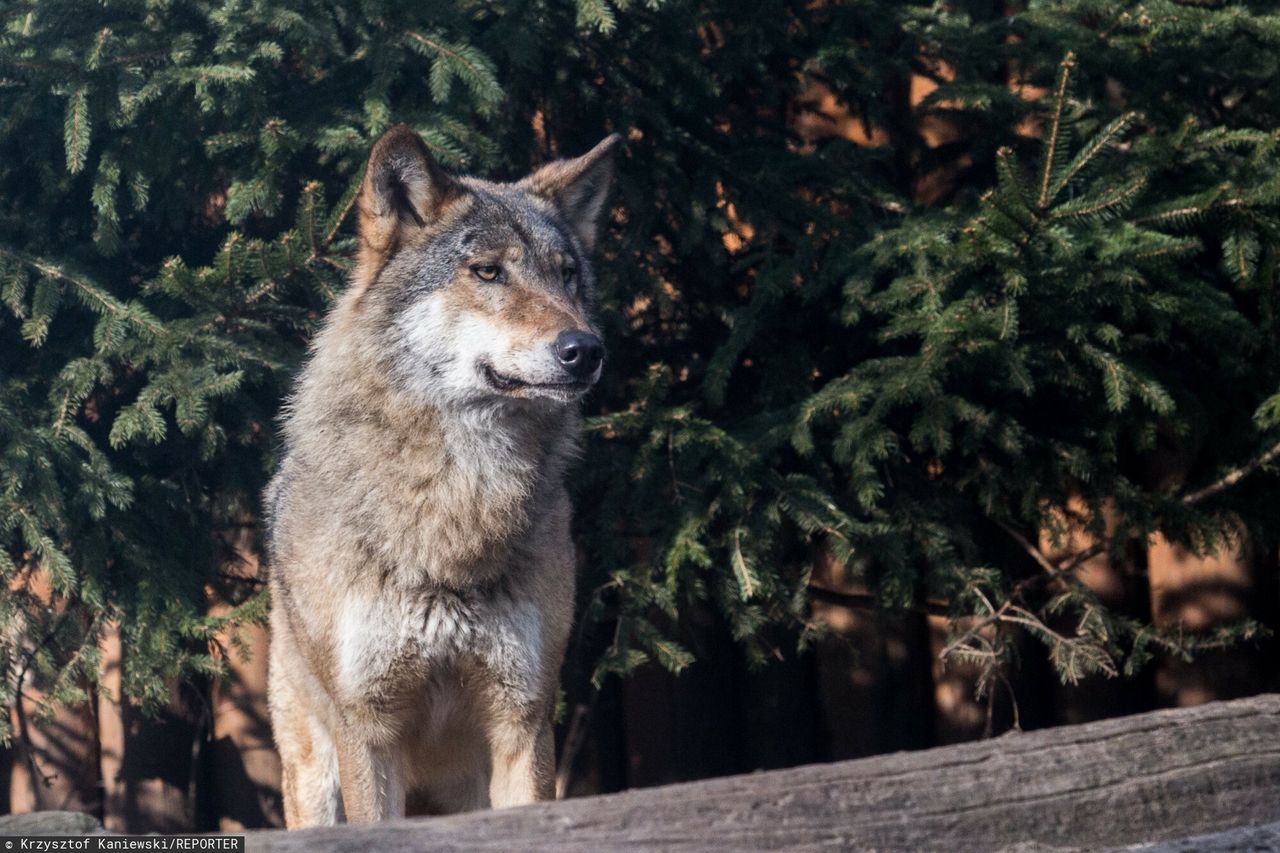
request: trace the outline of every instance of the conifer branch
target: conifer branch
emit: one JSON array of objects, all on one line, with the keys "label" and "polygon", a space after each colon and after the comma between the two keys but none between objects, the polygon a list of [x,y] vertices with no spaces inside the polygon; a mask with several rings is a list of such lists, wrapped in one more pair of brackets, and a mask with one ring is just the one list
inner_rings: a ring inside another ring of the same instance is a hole
[{"label": "conifer branch", "polygon": [[1212,497],[1231,487],[1280,456],[1280,442],[1242,466],[1233,470],[1207,486],[1194,492],[1185,495],[1181,498],[1182,504],[1193,505],[1207,498]]},{"label": "conifer branch", "polygon": [[69,389],[62,397],[62,401],[58,408],[58,413],[53,426],[53,431],[55,436],[60,437],[65,426],[66,420],[69,415],[71,393]]},{"label": "conifer branch", "polygon": [[332,243],[353,208],[354,208],[359,197],[359,191],[350,194],[350,195],[330,229],[323,239],[320,245],[321,250],[327,249]]},{"label": "conifer branch", "polygon": [[[589,405],[603,413],[574,487],[592,594],[574,647],[591,656],[590,630],[614,621],[603,657],[576,661],[596,682],[650,660],[678,669],[688,658],[670,634],[687,605],[709,605],[749,654],[817,598],[857,607],[895,605],[918,589],[963,589],[952,601],[915,601],[914,611],[946,616],[956,637],[943,656],[978,665],[981,684],[1007,687],[1015,636],[1032,633],[1065,679],[1106,670],[1117,653],[1135,670],[1149,647],[1184,654],[1230,641],[1230,632],[1186,636],[1106,608],[1072,572],[1164,523],[1157,512],[1207,502],[1280,459],[1276,446],[1196,491],[1124,490],[1134,526],[1062,555],[1012,508],[1042,492],[1035,473],[1053,469],[1102,488],[1121,473],[1116,448],[1154,415],[1182,425],[1171,400],[1197,397],[1217,375],[1247,376],[1253,387],[1277,386],[1275,351],[1256,298],[1235,299],[1242,284],[1257,288],[1280,252],[1280,150],[1275,102],[1255,94],[1271,84],[1269,55],[1247,39],[1222,60],[1220,32],[1271,27],[1271,15],[1172,4],[1137,44],[1107,5],[1077,0],[1046,5],[1019,49],[1021,67],[1055,74],[1036,106],[1039,141],[1006,120],[1026,105],[982,70],[1000,59],[1007,22],[996,10],[975,12],[966,31],[923,18],[907,4],[867,4],[835,19],[808,3],[788,7],[788,26],[756,31],[768,55],[807,52],[801,72],[836,93],[869,137],[919,121],[918,108],[878,91],[902,60],[856,38],[865,11],[881,17],[886,32],[950,65],[944,96],[956,135],[885,172],[881,160],[806,138],[804,158],[792,157],[790,112],[753,109],[761,70],[750,63],[700,62],[667,34],[698,25],[706,4],[575,0],[579,15],[553,15],[500,34],[460,4],[442,4],[428,23],[414,4],[328,4],[319,16],[270,0],[235,15],[162,16],[143,26],[144,3],[47,18],[38,0],[10,0],[4,29],[0,95],[9,107],[0,142],[25,156],[0,163],[5,195],[0,250],[0,328],[11,340],[0,395],[0,516],[29,551],[9,581],[24,604],[33,573],[55,576],[57,604],[76,614],[36,657],[22,686],[47,675],[69,695],[93,654],[72,655],[94,613],[146,612],[127,689],[158,702],[163,678],[211,670],[190,642],[219,624],[172,588],[191,581],[189,546],[208,532],[211,492],[229,483],[250,504],[271,462],[266,414],[277,408],[320,307],[350,263],[333,249],[352,233],[369,131],[406,121],[443,162],[530,162],[547,137],[577,118],[581,135],[637,91],[667,91],[679,109],[646,111],[631,169],[619,168],[619,208],[599,277],[639,286],[616,343],[655,359],[617,359]],[[719,214],[675,172],[714,176],[757,228],[757,253],[725,259]],[[821,590],[798,555],[819,540],[837,561],[873,560],[876,585],[855,596]],[[1133,134],[1096,91],[1104,74],[1115,78],[1145,129],[1121,158],[1105,154]],[[971,186],[923,206],[912,195],[968,159],[963,175],[996,177],[989,194]],[[171,530],[129,523],[160,494],[186,504]],[[34,621],[0,647],[16,662],[48,625]],[[1258,453],[1267,447],[1242,416],[1223,441]],[[1192,83],[1174,93],[1148,70],[1182,62]],[[975,543],[971,520],[999,500],[1008,507]],[[164,439],[164,454],[112,454],[122,442]],[[556,114],[559,81],[590,79],[572,90],[573,115]],[[1082,23],[1098,39],[1086,58],[1066,52]],[[1069,459],[1051,458],[1046,432],[1071,438]],[[540,74],[518,74],[524,56],[545,58]],[[236,390],[234,417],[213,401]],[[52,130],[51,145],[25,146],[41,129]],[[992,566],[990,550],[1027,556]],[[725,128],[707,145],[706,116]],[[140,572],[149,584],[122,602]],[[733,289],[699,286],[729,276]],[[1028,145],[1044,159],[1018,162]]]},{"label": "conifer branch", "polygon": [[1050,217],[1053,221],[1076,217],[1087,218],[1123,205],[1138,195],[1147,184],[1146,176],[1139,176],[1133,180],[1109,192],[1104,193],[1096,198],[1084,198],[1074,203],[1069,202],[1055,208]]},{"label": "conifer branch", "polygon": [[62,268],[21,251],[0,245],[0,255],[11,257],[45,275],[72,285],[80,292],[85,300],[99,307],[102,313],[108,313],[148,331],[154,338],[159,339],[167,336],[167,329],[154,318],[145,308],[128,306],[108,294],[105,290],[89,281]]},{"label": "conifer branch", "polygon": [[1040,191],[1037,203],[1038,208],[1042,210],[1046,208],[1049,200],[1056,150],[1060,129],[1070,71],[1074,64],[1074,53],[1068,52],[1060,64],[1054,99],[1054,110],[1049,132],[1046,136],[1043,160]]},{"label": "conifer branch", "polygon": [[1116,139],[1131,126],[1136,117],[1136,113],[1128,112],[1115,119],[1096,134],[1081,149],[1054,181],[1047,194],[1047,199],[1042,202],[1042,206],[1054,197],[1085,169],[1097,156],[1114,143]]},{"label": "conifer branch", "polygon": [[997,609],[978,589],[974,590],[988,610],[988,615],[972,625],[961,635],[942,649],[938,656],[939,660],[945,661],[959,649],[965,646],[974,639],[980,637],[982,632],[992,625],[1001,621],[1013,606],[1012,600],[1007,600]]},{"label": "conifer branch", "polygon": [[1055,576],[1061,573],[1062,569],[1048,560],[1040,549],[1032,543],[1024,536],[1002,521],[995,519],[996,524],[1018,543],[1029,556],[1042,568],[1048,573]]},{"label": "conifer branch", "polygon": [[745,600],[752,598],[756,592],[751,570],[741,550],[741,539],[742,527],[736,527],[734,531],[733,562],[734,568],[739,579],[742,597]]},{"label": "conifer branch", "polygon": [[1223,208],[1230,209],[1245,206],[1245,200],[1238,198],[1232,198],[1224,201],[1213,200],[1203,205],[1190,205],[1164,210],[1159,210],[1153,213],[1135,217],[1132,221],[1136,224],[1184,220],[1205,215],[1217,208]]},{"label": "conifer branch", "polygon": [[1099,542],[1079,552],[1067,560],[1063,562],[1059,568],[1059,573],[1069,573],[1087,561],[1107,550],[1107,546],[1104,542]]},{"label": "conifer branch", "polygon": [[[1107,550],[1106,542],[1097,542],[1054,565],[1037,546],[1004,522],[995,519],[996,524],[1016,541],[1031,558],[1052,577],[1069,573],[1090,559]],[[1179,499],[1184,505],[1193,506],[1230,488],[1280,456],[1280,441],[1245,464],[1229,472],[1202,489],[1184,495]]]},{"label": "conifer branch", "polygon": [[458,52],[447,47],[438,40],[430,38],[418,32],[411,31],[405,34],[412,39],[429,48],[437,53],[463,65],[473,74],[480,75],[482,71]]}]

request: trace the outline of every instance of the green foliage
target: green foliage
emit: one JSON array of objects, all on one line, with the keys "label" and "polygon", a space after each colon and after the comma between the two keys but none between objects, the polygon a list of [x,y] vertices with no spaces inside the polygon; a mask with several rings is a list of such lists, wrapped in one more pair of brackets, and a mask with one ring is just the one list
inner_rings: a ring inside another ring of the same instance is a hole
[{"label": "green foliage", "polygon": [[[696,101],[668,63],[624,64],[634,84],[613,98],[614,115],[644,130],[646,145],[631,147],[640,172],[658,191],[658,212],[645,215],[641,189],[630,196],[612,319],[632,378],[595,419],[583,529],[590,553],[618,563],[589,613],[666,626],[708,604],[757,661],[775,653],[776,625],[789,626],[802,643],[811,635],[805,590],[814,553],[830,555],[892,608],[946,600],[956,627],[946,658],[981,663],[986,682],[1012,664],[1019,637],[1039,640],[1063,680],[1136,672],[1158,651],[1186,653],[1257,635],[1261,626],[1246,622],[1207,636],[1184,635],[1108,609],[1071,571],[1080,560],[1042,566],[1027,552],[1074,496],[1098,536],[1104,504],[1122,518],[1112,554],[1160,529],[1204,551],[1241,523],[1262,547],[1274,547],[1277,530],[1265,497],[1275,487],[1273,455],[1252,468],[1276,442],[1276,257],[1280,239],[1275,40],[1280,17],[1240,6],[1209,9],[1163,4],[1149,15],[1093,3],[1041,2],[1012,17],[925,5],[850,2],[808,12],[781,5],[728,17],[698,6],[725,34],[703,53],[701,78],[712,93],[752,91],[751,103],[706,101],[713,121],[668,128],[685,120],[672,91]],[[804,153],[758,105],[784,102],[817,80],[887,133],[889,146],[870,150],[832,139]],[[1190,502],[1168,493],[1151,467],[1174,448],[1192,459],[1187,480],[1201,485],[1246,466],[1249,478]],[[939,205],[920,206],[914,181],[934,170],[957,169],[956,188]],[[652,56],[675,35],[661,28],[621,34],[623,56]],[[731,254],[721,242],[727,200],[755,232],[746,250]],[[628,666],[645,647],[620,630],[597,676]],[[913,113],[903,91],[910,73],[935,74],[939,88]],[[933,146],[920,130],[922,119],[945,119],[961,129],[958,142]],[[1239,64],[1203,72],[1228,45]],[[772,67],[804,68],[796,83],[769,74]],[[1017,93],[1019,85],[1044,87],[1039,100]],[[632,540],[618,543],[617,519],[624,519]]]},{"label": "green foliage", "polygon": [[[1032,539],[1074,495],[1095,513],[1112,501],[1127,538],[1159,529],[1203,549],[1236,524],[1267,545],[1278,532],[1263,498],[1276,483],[1269,463],[1198,501],[1180,501],[1147,475],[1147,461],[1168,445],[1195,450],[1188,482],[1205,485],[1259,457],[1279,439],[1276,274],[1280,243],[1280,19],[1263,4],[1032,2],[1018,15],[994,16],[986,4],[730,2],[301,0],[130,0],[92,8],[71,0],[14,0],[0,14],[0,527],[5,546],[0,651],[6,705],[28,685],[68,702],[94,687],[101,631],[120,625],[127,692],[148,704],[164,701],[167,680],[217,674],[216,644],[243,619],[260,619],[266,600],[215,576],[213,531],[257,517],[259,492],[274,463],[276,414],[311,331],[350,268],[353,197],[371,141],[395,121],[415,126],[444,163],[513,178],[554,153],[577,153],[613,129],[629,137],[600,268],[610,359],[603,388],[589,400],[588,458],[575,477],[586,568],[577,664],[600,679],[652,660],[677,671],[693,660],[680,631],[690,614],[709,615],[757,661],[779,653],[779,630],[802,644],[812,637],[806,592],[815,555],[836,559],[894,608],[941,596],[959,621],[951,652],[1002,670],[1020,633],[1041,640],[1064,678],[1136,670],[1157,650],[1188,651],[1255,632],[1249,624],[1210,637],[1171,635],[1101,605],[1067,568],[1038,566],[1009,532]],[[788,120],[813,83],[825,85],[889,141],[880,147],[799,138]],[[919,106],[907,99],[910,74],[935,75],[938,88]],[[954,188],[925,206],[920,181],[954,172]],[[227,618],[206,616],[209,589],[242,604]],[[934,144],[921,121],[950,122],[956,138]]]}]

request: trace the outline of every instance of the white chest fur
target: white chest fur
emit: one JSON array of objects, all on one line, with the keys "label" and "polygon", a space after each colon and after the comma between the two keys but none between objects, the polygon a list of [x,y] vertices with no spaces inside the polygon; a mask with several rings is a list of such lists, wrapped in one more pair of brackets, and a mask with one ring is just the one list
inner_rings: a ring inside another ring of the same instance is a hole
[{"label": "white chest fur", "polygon": [[460,592],[435,588],[411,591],[384,589],[375,594],[359,587],[349,592],[341,611],[336,642],[338,683],[344,695],[365,697],[395,691],[397,687],[431,682],[438,674],[455,670],[458,663],[477,664],[518,702],[532,702],[540,693],[540,664],[546,639],[543,616],[531,602],[521,600],[502,588],[488,587]]}]

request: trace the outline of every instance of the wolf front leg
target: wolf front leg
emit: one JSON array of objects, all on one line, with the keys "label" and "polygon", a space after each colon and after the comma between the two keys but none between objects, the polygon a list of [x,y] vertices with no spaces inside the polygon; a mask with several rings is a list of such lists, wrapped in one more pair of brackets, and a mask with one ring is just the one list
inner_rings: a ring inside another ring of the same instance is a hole
[{"label": "wolf front leg", "polygon": [[360,726],[343,724],[337,736],[338,765],[344,811],[349,823],[366,823],[392,818],[403,817],[405,812],[405,791],[399,764],[391,750],[384,746],[372,743]]},{"label": "wolf front leg", "polygon": [[530,717],[510,717],[495,720],[491,726],[490,737],[491,761],[490,800],[492,808],[501,808],[554,799],[555,778],[554,736],[549,714],[544,711]]},{"label": "wolf front leg", "polygon": [[290,829],[334,825],[341,817],[341,808],[337,752],[333,740],[323,726],[303,709],[295,707],[289,713],[273,712],[273,723],[282,764],[282,788],[286,827]]},{"label": "wolf front leg", "polygon": [[290,829],[334,825],[342,816],[337,750],[332,732],[334,710],[321,687],[304,665],[289,620],[281,607],[277,606],[272,611],[272,635],[269,650],[268,695],[273,733],[282,764],[282,792],[286,826]]}]

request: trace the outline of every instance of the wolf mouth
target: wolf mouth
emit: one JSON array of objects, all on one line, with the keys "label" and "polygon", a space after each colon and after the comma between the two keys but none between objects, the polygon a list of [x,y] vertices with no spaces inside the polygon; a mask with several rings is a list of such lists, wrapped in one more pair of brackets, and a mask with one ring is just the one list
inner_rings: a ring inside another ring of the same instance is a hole
[{"label": "wolf mouth", "polygon": [[479,366],[487,383],[496,390],[507,393],[528,389],[541,389],[559,391],[583,391],[589,388],[592,383],[584,381],[575,381],[559,383],[533,383],[499,373],[488,362],[481,362]]}]

